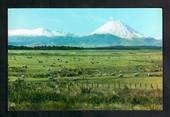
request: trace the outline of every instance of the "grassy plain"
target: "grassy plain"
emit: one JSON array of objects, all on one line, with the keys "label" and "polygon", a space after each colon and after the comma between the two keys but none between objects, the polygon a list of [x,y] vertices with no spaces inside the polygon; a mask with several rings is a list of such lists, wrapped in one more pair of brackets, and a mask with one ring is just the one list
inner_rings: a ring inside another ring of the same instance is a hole
[{"label": "grassy plain", "polygon": [[113,110],[162,110],[162,54],[161,50],[35,50],[9,50],[8,53],[8,95],[9,99],[8,104],[9,110],[83,110],[103,109],[106,110],[110,109]]}]

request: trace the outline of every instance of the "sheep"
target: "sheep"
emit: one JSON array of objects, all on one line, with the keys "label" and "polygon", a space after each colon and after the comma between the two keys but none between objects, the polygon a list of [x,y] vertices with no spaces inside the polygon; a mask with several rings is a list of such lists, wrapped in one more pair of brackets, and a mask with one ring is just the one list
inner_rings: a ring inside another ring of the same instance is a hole
[{"label": "sheep", "polygon": [[148,73],[147,76],[149,77],[153,77],[154,76],[158,77],[162,74],[156,73]]},{"label": "sheep", "polygon": [[21,78],[25,78],[25,74],[24,76],[22,73]]},{"label": "sheep", "polygon": [[13,67],[9,67],[9,70],[12,71],[12,70],[17,68]]},{"label": "sheep", "polygon": [[43,61],[39,60],[38,61],[39,63],[43,63]]},{"label": "sheep", "polygon": [[55,85],[55,88],[58,89],[60,87],[57,85]]},{"label": "sheep", "polygon": [[51,80],[55,79],[51,76],[47,78],[49,79],[47,80]]},{"label": "sheep", "polygon": [[102,76],[107,76],[107,74],[105,73],[103,73]]},{"label": "sheep", "polygon": [[139,73],[134,73],[135,78],[136,77],[139,76]]},{"label": "sheep", "polygon": [[9,107],[11,110],[15,110],[16,106],[16,104],[14,103],[10,103]]},{"label": "sheep", "polygon": [[102,76],[102,73],[97,73],[96,76]]},{"label": "sheep", "polygon": [[150,73],[148,73],[147,76],[150,77],[153,75]]},{"label": "sheep", "polygon": [[119,77],[120,78],[124,77],[123,74],[119,74],[118,78]]},{"label": "sheep", "polygon": [[161,66],[157,64],[157,65],[154,66],[157,68],[159,68]]},{"label": "sheep", "polygon": [[111,76],[115,76],[116,74],[115,73],[111,73]]}]

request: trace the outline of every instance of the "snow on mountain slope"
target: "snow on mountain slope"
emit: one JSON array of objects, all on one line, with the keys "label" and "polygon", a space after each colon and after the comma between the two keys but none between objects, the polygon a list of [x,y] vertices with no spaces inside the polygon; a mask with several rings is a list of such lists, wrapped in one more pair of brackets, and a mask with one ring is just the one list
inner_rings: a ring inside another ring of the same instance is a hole
[{"label": "snow on mountain slope", "polygon": [[103,25],[94,31],[95,32],[90,33],[90,35],[97,34],[110,34],[126,39],[128,39],[141,38],[145,36],[141,34],[136,31],[129,26],[125,24],[120,21],[109,19],[111,20],[107,22]]},{"label": "snow on mountain slope", "polygon": [[67,34],[63,32],[56,31],[52,31],[47,29],[41,28],[37,28],[35,29],[21,29],[9,30],[8,32],[8,36],[45,36],[49,37],[60,36],[67,36]]}]

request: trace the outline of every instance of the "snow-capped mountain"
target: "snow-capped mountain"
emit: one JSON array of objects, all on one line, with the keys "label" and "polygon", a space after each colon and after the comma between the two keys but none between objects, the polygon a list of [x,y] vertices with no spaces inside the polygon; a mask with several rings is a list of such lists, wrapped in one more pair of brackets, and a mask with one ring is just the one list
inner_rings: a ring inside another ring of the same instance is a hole
[{"label": "snow-capped mountain", "polygon": [[129,26],[125,24],[120,21],[116,20],[112,20],[111,18],[111,20],[105,23],[105,24],[101,26],[91,33],[90,34],[90,35],[97,34],[109,34],[125,39],[130,39],[139,38],[143,38],[144,36],[145,35],[138,33],[140,32],[135,31],[134,29]]},{"label": "snow-capped mountain", "polygon": [[52,31],[47,29],[41,28],[37,28],[35,29],[23,29],[9,30],[8,33],[9,36],[35,36],[33,37],[38,36],[44,36],[48,37],[63,36],[67,36],[67,33],[58,31]]},{"label": "snow-capped mountain", "polygon": [[162,46],[162,40],[158,40],[154,38],[150,37],[146,37],[142,34],[139,33],[133,29],[129,26],[119,21],[110,20],[90,34],[91,35],[77,36],[73,35],[75,34],[56,31],[54,31],[42,28],[30,29],[25,29],[9,30],[8,33],[8,45],[21,46],[44,46],[42,45],[51,46],[66,46],[87,47],[100,47],[115,46],[119,45],[124,46]]}]

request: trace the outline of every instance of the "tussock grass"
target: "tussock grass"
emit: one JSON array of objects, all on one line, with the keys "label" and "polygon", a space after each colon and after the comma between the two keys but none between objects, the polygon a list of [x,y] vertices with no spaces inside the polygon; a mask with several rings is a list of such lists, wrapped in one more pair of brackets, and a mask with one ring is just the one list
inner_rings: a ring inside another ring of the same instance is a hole
[{"label": "tussock grass", "polygon": [[162,53],[158,50],[154,51],[144,50],[123,50],[119,51],[109,50],[62,50],[58,51],[54,50],[45,51],[35,50],[37,51],[27,50],[9,50],[9,64],[8,81],[9,79],[8,90],[9,110],[78,110],[108,109],[117,110],[162,110]]}]

